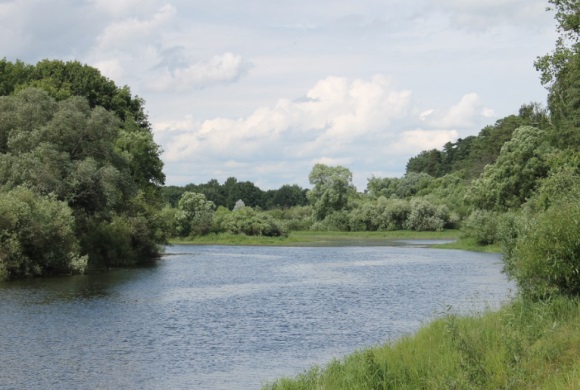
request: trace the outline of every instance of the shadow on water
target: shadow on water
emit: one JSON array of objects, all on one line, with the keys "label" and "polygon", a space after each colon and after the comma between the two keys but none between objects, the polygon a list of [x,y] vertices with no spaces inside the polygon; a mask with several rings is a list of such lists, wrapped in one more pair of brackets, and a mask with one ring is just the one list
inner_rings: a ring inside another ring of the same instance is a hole
[{"label": "shadow on water", "polygon": [[155,269],[158,265],[148,265],[140,267],[104,270],[94,270],[82,275],[61,275],[0,282],[0,294],[18,295],[24,298],[21,302],[27,304],[38,304],[42,305],[55,303],[105,298],[117,294],[118,287],[133,280],[136,273]]}]

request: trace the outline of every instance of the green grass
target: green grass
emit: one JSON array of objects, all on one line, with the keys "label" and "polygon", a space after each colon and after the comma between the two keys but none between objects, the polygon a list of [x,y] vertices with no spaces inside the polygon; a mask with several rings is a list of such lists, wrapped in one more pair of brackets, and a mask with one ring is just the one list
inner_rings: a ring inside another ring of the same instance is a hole
[{"label": "green grass", "polygon": [[456,241],[451,243],[439,244],[432,245],[433,248],[444,249],[455,249],[471,251],[491,253],[500,253],[502,248],[497,244],[483,246],[475,242],[475,240],[471,238],[460,238]]},{"label": "green grass", "polygon": [[459,230],[446,230],[441,232],[390,231],[388,232],[330,232],[308,231],[296,231],[292,232],[286,237],[247,236],[242,234],[232,234],[228,233],[210,234],[204,236],[181,239],[171,239],[170,244],[219,245],[254,245],[277,246],[340,245],[385,245],[394,240],[411,239],[451,239],[455,240],[459,238]]},{"label": "green grass", "polygon": [[263,389],[280,390],[316,389],[320,390],[431,389],[580,389],[580,307],[577,300],[558,298],[548,302],[528,302],[518,299],[498,311],[463,317],[449,314],[420,329],[417,333],[387,344],[359,351],[321,367],[316,366],[292,378],[281,378],[272,383],[264,385]]}]

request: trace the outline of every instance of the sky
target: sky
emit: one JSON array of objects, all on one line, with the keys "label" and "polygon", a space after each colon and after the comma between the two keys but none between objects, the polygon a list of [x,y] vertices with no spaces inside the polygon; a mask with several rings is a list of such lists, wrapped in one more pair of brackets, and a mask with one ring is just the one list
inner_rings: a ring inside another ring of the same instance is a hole
[{"label": "sky", "polygon": [[402,177],[408,160],[420,152],[472,135],[507,115],[516,114],[523,103],[545,102],[547,94],[533,65],[535,58],[552,51],[556,38],[554,17],[545,0],[166,0],[0,0],[0,56],[33,64],[42,59],[76,60],[95,67],[120,86],[128,85],[133,93],[144,99],[156,142],[162,146],[167,185],[201,184],[213,179],[223,182],[229,177],[252,182],[264,190],[294,183],[309,189],[308,175],[315,163],[344,166],[352,170],[354,183],[361,192],[370,177]]}]

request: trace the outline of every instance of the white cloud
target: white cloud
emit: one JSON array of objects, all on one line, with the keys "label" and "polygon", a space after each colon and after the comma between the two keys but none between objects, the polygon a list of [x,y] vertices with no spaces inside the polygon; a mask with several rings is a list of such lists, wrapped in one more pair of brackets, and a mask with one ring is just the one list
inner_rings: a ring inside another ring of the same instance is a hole
[{"label": "white cloud", "polygon": [[405,155],[413,155],[425,150],[440,149],[445,143],[455,141],[458,137],[459,133],[455,130],[431,130],[418,129],[414,130],[409,130],[402,133],[396,143],[392,146],[392,150],[396,150],[398,154]]},{"label": "white cloud", "polygon": [[155,0],[89,0],[94,4],[96,8],[104,11],[110,15],[114,17],[119,17],[128,14],[132,14],[138,11],[149,8],[158,2]]},{"label": "white cloud", "polygon": [[118,22],[114,22],[107,26],[97,39],[97,50],[101,51],[106,50],[120,50],[129,48],[137,42],[146,42],[155,36],[155,32],[161,27],[169,22],[173,18],[176,13],[176,9],[172,5],[166,4],[159,9],[150,19],[142,20],[135,17],[127,18]]},{"label": "white cloud", "polygon": [[171,131],[175,134],[165,147],[165,157],[172,162],[193,157],[219,159],[229,158],[239,161],[261,159],[290,159],[299,158],[313,160],[321,156],[344,157],[355,142],[370,142],[392,136],[393,131],[389,127],[391,122],[406,115],[410,107],[410,92],[396,89],[388,79],[382,76],[375,76],[369,81],[359,79],[352,81],[337,77],[329,77],[320,81],[308,91],[305,98],[294,101],[281,98],[275,106],[256,109],[251,115],[240,119],[218,118],[207,120],[184,133],[183,122],[178,122],[173,126],[167,123],[156,125],[162,138],[163,132]]},{"label": "white cloud", "polygon": [[251,64],[240,56],[230,53],[226,53],[220,56],[215,56],[208,61],[195,63],[189,66],[175,69],[164,68],[161,75],[154,80],[145,84],[145,88],[150,91],[161,92],[182,92],[205,87],[217,84],[228,83],[236,81],[246,73],[251,66]]},{"label": "white cloud", "polygon": [[462,97],[458,103],[446,110],[438,110],[432,109],[424,111],[420,115],[421,120],[429,126],[433,128],[471,128],[476,125],[482,117],[489,118],[495,115],[493,110],[484,106],[478,94],[474,93],[468,93]]}]

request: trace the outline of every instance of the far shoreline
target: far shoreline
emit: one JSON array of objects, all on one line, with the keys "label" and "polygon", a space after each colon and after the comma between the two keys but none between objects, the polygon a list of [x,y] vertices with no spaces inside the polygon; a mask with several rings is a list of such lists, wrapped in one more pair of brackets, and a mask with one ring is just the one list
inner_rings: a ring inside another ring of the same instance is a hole
[{"label": "far shoreline", "polygon": [[459,229],[447,229],[442,231],[432,231],[422,232],[401,230],[397,231],[371,232],[309,231],[293,231],[286,237],[249,236],[241,234],[221,233],[212,233],[203,236],[184,238],[174,238],[169,240],[169,245],[210,245],[233,246],[321,246],[392,246],[405,245],[404,241],[410,240],[443,241],[448,242],[427,244],[419,246],[441,249],[452,249],[496,253],[500,252],[499,246],[482,246],[469,239],[462,238]]}]

